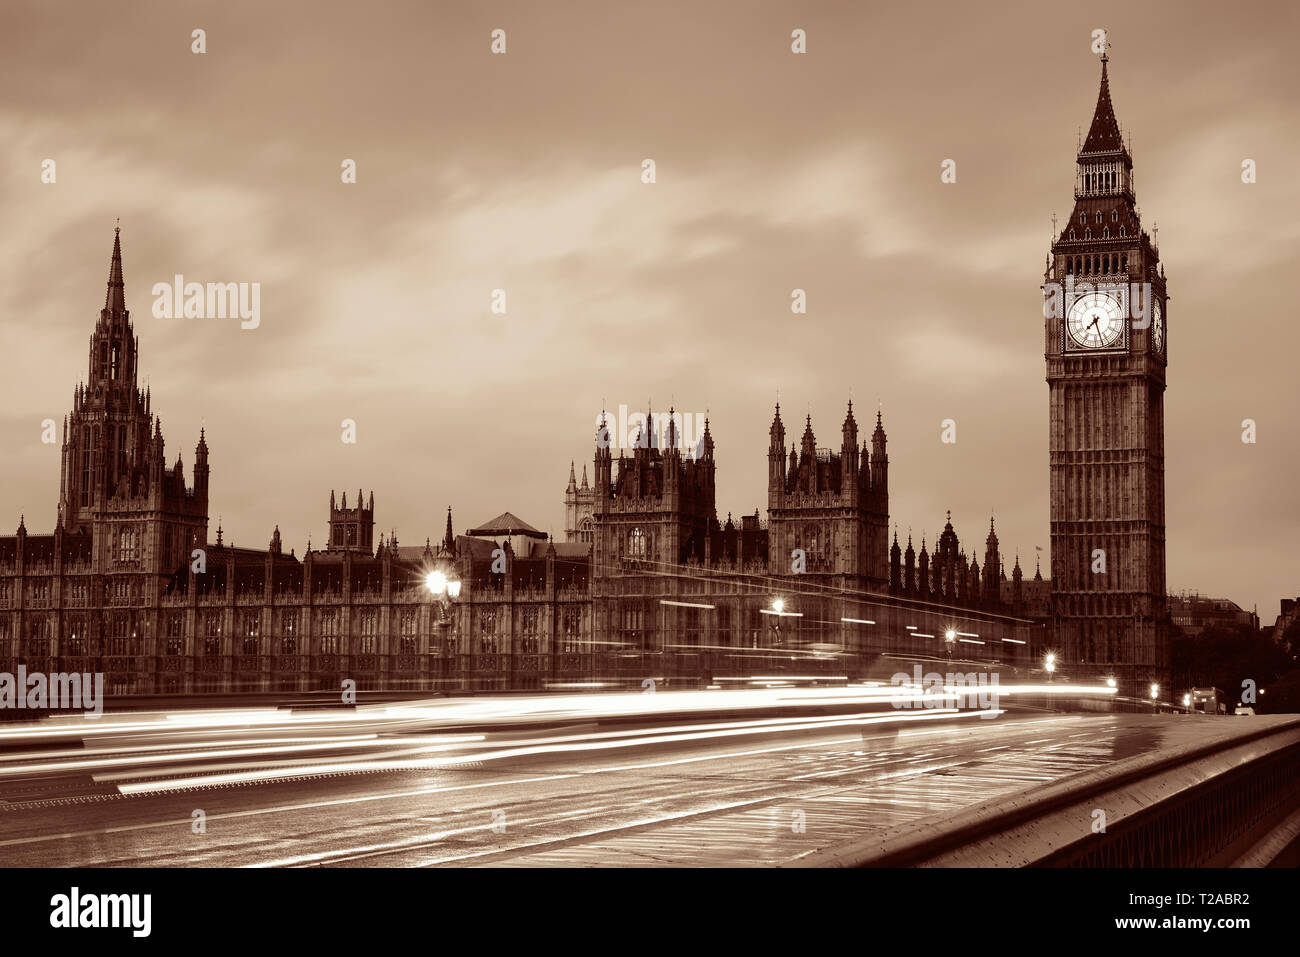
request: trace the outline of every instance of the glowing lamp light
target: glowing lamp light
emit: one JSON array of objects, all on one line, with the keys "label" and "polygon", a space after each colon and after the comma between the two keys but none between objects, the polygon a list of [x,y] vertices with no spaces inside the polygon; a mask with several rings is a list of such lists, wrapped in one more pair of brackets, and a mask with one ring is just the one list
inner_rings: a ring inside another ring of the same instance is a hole
[{"label": "glowing lamp light", "polygon": [[954,630],[950,629],[945,632],[945,640],[952,642],[956,639],[956,634]]},{"label": "glowing lamp light", "polygon": [[1159,693],[1159,685],[1156,683],[1152,683],[1150,686],[1150,696],[1153,700],[1157,698]]},{"label": "glowing lamp light", "polygon": [[449,597],[454,599],[459,597],[461,590],[461,582],[458,580],[453,580],[448,582],[447,583],[447,590]]},{"label": "glowing lamp light", "polygon": [[1185,694],[1183,698],[1183,702],[1184,706],[1190,706],[1191,702],[1191,694]]},{"label": "glowing lamp light", "polygon": [[441,595],[448,590],[448,581],[446,576],[442,571],[435,570],[428,573],[426,580],[426,584],[429,590],[435,595]]},{"label": "glowing lamp light", "polygon": [[780,614],[784,608],[784,604],[783,600],[779,599],[773,599],[772,606],[773,610]]},{"label": "glowing lamp light", "polygon": [[1115,688],[1117,685],[1116,679],[1112,677],[1108,677],[1106,681],[1108,687]]}]

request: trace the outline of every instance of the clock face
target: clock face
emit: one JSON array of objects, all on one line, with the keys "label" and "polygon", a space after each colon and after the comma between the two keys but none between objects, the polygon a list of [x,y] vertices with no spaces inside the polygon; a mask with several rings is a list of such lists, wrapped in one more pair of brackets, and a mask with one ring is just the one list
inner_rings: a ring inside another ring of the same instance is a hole
[{"label": "clock face", "polygon": [[1124,331],[1124,310],[1118,298],[1106,292],[1091,292],[1080,297],[1070,308],[1067,319],[1067,329],[1072,339],[1081,347],[1089,349],[1111,348],[1121,341]]},{"label": "clock face", "polygon": [[1153,305],[1152,330],[1152,342],[1155,353],[1163,354],[1164,348],[1165,331],[1163,313],[1159,302],[1154,300]]}]

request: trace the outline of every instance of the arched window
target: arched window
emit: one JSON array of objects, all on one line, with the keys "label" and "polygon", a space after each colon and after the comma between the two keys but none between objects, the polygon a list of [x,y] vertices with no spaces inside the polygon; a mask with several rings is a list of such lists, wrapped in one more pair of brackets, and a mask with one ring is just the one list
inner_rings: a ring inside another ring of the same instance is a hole
[{"label": "arched window", "polygon": [[1069,239],[1072,241],[1076,239],[1076,232],[1072,229],[1069,234]]},{"label": "arched window", "polygon": [[580,526],[579,533],[579,541],[586,543],[591,543],[594,538],[594,529],[592,520],[589,518],[583,520]]},{"label": "arched window", "polygon": [[1118,210],[1112,210],[1112,222],[1118,222],[1119,216]]},{"label": "arched window", "polygon": [[1119,231],[1118,235],[1122,238],[1126,236],[1126,229],[1124,225],[1119,226]]},{"label": "arched window", "polygon": [[1103,231],[1103,238],[1110,239],[1110,232],[1109,227],[1105,227]]},{"label": "arched window", "polygon": [[634,559],[645,559],[647,551],[646,538],[640,528],[635,528],[631,533],[629,539],[629,555]]},{"label": "arched window", "polygon": [[1091,238],[1091,231],[1092,230],[1089,229],[1085,230],[1085,240],[1090,240]]},{"label": "arched window", "polygon": [[1095,223],[1102,223],[1102,213],[1098,210],[1095,215]]}]

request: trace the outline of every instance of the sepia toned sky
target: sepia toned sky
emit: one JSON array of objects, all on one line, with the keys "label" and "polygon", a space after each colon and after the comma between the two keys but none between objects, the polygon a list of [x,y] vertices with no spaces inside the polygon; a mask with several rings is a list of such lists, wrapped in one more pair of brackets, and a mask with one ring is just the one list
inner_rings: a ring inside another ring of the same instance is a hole
[{"label": "sepia toned sky", "polygon": [[[1280,597],[1300,595],[1300,409],[1296,371],[1300,197],[1294,49],[1300,18],[1293,3],[871,4],[852,2],[480,2],[51,4],[8,2],[0,42],[0,449],[1,528],[48,532],[56,520],[59,448],[40,443],[40,421],[68,413],[103,297],[116,217],[121,218],[126,294],[169,456],[191,465],[201,422],[211,447],[213,531],[220,516],[227,542],[263,548],[278,523],[287,547],[324,544],[330,488],[375,491],[378,527],[411,545],[440,536],[448,504],[460,532],[507,509],[561,539],[569,461],[590,462],[600,406],[708,411],[716,444],[719,518],[765,507],[768,430],[777,393],[794,440],[809,409],[820,445],[837,447],[849,396],[865,429],[879,402],[889,437],[892,520],[932,541],[949,507],[963,544],[982,543],[992,509],[1009,568],[1016,549],[1031,576],[1036,544],[1048,548],[1048,427],[1040,285],[1053,216],[1070,214],[1077,134],[1091,119],[1100,75],[1090,31],[1109,30],[1113,105],[1133,148],[1143,222],[1156,224],[1170,292],[1166,399],[1168,587],[1229,597],[1273,622]],[[225,320],[153,318],[150,287],[181,272],[189,281],[261,282],[261,327]],[[790,313],[793,288],[807,290],[808,314]],[[489,53],[492,29],[506,30],[507,54]],[[792,29],[807,30],[807,54],[790,53]],[[957,420],[957,444],[940,443],[943,419]],[[357,184],[339,182],[344,158],[357,161]],[[357,421],[357,444],[340,441],[342,419]],[[489,311],[495,288],[507,290],[507,314]],[[957,183],[940,183],[940,163],[956,160]],[[642,159],[656,160],[657,183],[641,183]],[[1257,421],[1257,444],[1240,441],[1244,418]],[[191,53],[193,29],[206,29],[207,53]],[[57,161],[57,183],[40,182],[44,159]],[[1257,161],[1257,183],[1240,182],[1245,158]]]}]

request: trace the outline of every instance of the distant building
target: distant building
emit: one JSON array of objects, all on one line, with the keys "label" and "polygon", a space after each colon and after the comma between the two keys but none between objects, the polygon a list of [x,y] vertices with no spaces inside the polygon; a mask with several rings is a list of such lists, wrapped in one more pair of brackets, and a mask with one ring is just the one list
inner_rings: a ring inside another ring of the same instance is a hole
[{"label": "distant building", "polygon": [[1169,596],[1168,600],[1173,622],[1186,635],[1195,636],[1211,625],[1243,625],[1259,631],[1259,616],[1253,612],[1245,610],[1229,599],[1207,597],[1194,592],[1185,592],[1178,595]]},{"label": "distant building", "polygon": [[1287,628],[1300,619],[1300,596],[1294,599],[1282,598],[1280,604],[1280,612],[1272,629],[1273,640],[1278,642],[1282,640]]}]

